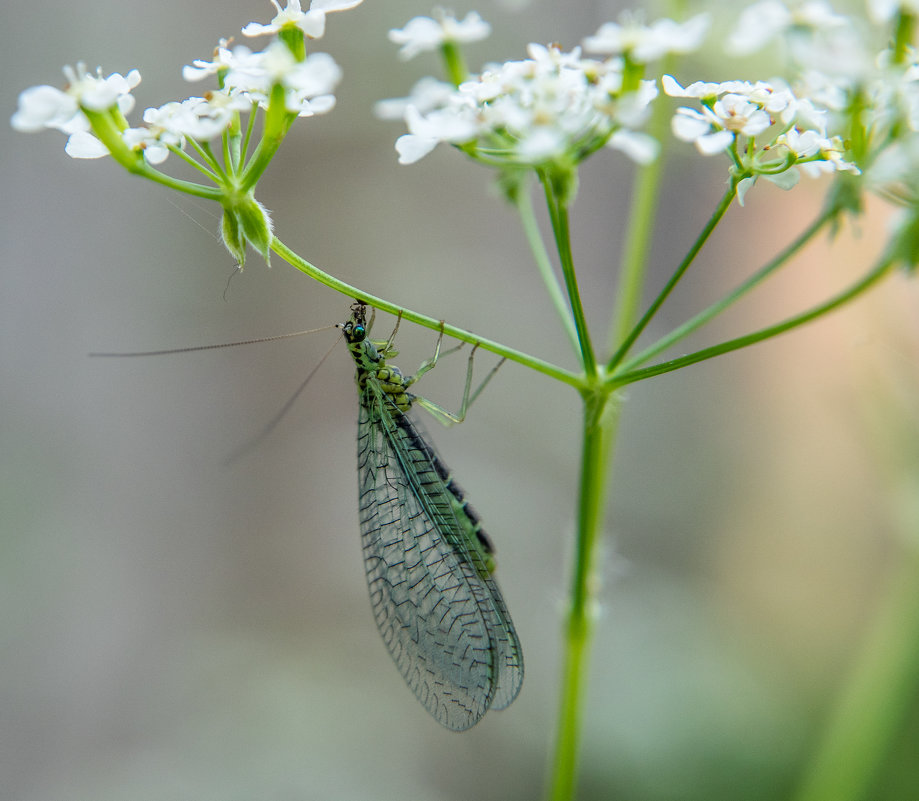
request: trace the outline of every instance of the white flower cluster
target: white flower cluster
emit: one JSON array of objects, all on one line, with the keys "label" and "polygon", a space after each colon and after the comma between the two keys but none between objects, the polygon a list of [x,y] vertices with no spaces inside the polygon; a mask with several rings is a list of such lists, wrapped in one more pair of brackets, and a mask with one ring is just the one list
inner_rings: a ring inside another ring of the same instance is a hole
[{"label": "white flower cluster", "polygon": [[[146,126],[130,128],[120,123],[122,140],[128,148],[142,152],[148,164],[160,164],[172,150],[183,148],[187,137],[204,143],[223,134],[241,111],[251,110],[255,104],[266,109],[274,86],[283,87],[286,111],[306,117],[331,111],[335,103],[334,90],[342,73],[330,55],[313,52],[300,61],[282,41],[276,40],[259,53],[241,45],[231,50],[223,39],[211,61],[197,60],[183,70],[184,79],[194,82],[217,74],[221,87],[205,95],[146,109],[143,116]],[[122,119],[135,106],[130,91],[140,83],[140,73],[133,69],[125,78],[117,73],[104,78],[99,70],[94,76],[82,64],[64,69],[67,85],[63,91],[46,85],[25,90],[19,97],[19,108],[10,121],[15,129],[30,132],[52,127],[70,135],[65,151],[74,158],[95,158],[107,155],[110,150],[93,133],[85,111],[106,112],[116,110]],[[312,39],[323,36],[327,12],[351,9],[363,0],[313,0],[307,13],[302,11],[298,0],[291,0],[285,9],[272,0],[278,13],[270,24],[249,23],[242,31],[247,37],[278,33],[286,27],[296,28]]]},{"label": "white flower cluster", "polygon": [[277,0],[270,0],[279,13],[266,25],[254,22],[248,24],[242,31],[243,35],[250,37],[279,34],[284,28],[291,26],[299,29],[310,39],[321,38],[324,34],[327,13],[352,9],[360,4],[364,0],[312,0],[308,11],[303,13],[299,0],[289,0],[287,7],[282,9]]},{"label": "white flower cluster", "polygon": [[[557,46],[528,45],[528,58],[488,66],[454,86],[428,77],[418,82],[408,97],[381,101],[376,107],[376,114],[385,119],[403,118],[410,132],[396,141],[400,164],[415,163],[442,142],[456,145],[481,162],[500,167],[537,167],[550,164],[576,164],[604,145],[622,151],[641,164],[655,159],[659,143],[637,130],[647,120],[650,104],[658,93],[654,81],[641,80],[633,68],[671,52],[688,52],[698,48],[709,26],[709,16],[701,15],[681,24],[665,19],[645,26],[637,16],[624,14],[618,23],[608,23],[584,41],[584,49],[609,57],[604,60],[583,57],[580,46],[567,53]],[[401,46],[400,55],[403,59],[448,45],[477,41],[488,35],[489,27],[475,12],[460,21],[441,12],[436,19],[416,17],[400,30],[390,31],[390,39]]]},{"label": "white flower cluster", "polygon": [[47,128],[61,131],[69,136],[65,151],[73,158],[96,158],[109,153],[104,145],[90,133],[91,125],[81,106],[91,111],[102,112],[114,107],[122,116],[134,109],[135,99],[130,93],[142,80],[138,70],[131,70],[126,77],[116,72],[104,78],[99,68],[95,74],[88,73],[85,64],[79,63],[74,67],[65,66],[63,71],[68,84],[65,91],[46,85],[32,87],[20,93],[17,110],[11,118],[12,127],[21,132],[35,132]]},{"label": "white flower cluster", "polygon": [[668,96],[700,100],[701,110],[685,107],[678,108],[672,120],[672,131],[677,138],[695,144],[701,154],[710,155],[728,151],[739,167],[753,170],[754,176],[739,186],[740,199],[758,174],[784,188],[791,188],[799,179],[798,166],[812,176],[836,170],[859,171],[854,165],[843,159],[844,148],[840,137],[827,135],[827,111],[816,107],[810,100],[797,98],[787,86],[766,82],[729,81],[720,83],[696,82],[684,88],[670,74],[662,78],[664,90]]},{"label": "white flower cluster", "polygon": [[785,188],[795,185],[801,172],[812,176],[840,170],[855,172],[870,165],[870,180],[889,180],[894,169],[911,176],[919,192],[919,163],[909,155],[919,153],[919,146],[903,144],[905,139],[919,135],[919,67],[914,50],[897,45],[891,27],[901,13],[915,15],[919,4],[914,0],[868,0],[869,14],[879,28],[837,13],[823,0],[784,3],[777,0],[763,0],[743,10],[734,31],[726,39],[726,49],[733,54],[753,53],[768,46],[784,55],[789,65],[788,83],[775,79],[770,82],[694,83],[685,88],[668,75],[662,79],[667,95],[699,101],[700,108],[678,108],[671,124],[675,137],[693,143],[705,156],[724,152],[733,160],[735,168],[753,175],[737,189],[741,194],[759,174]]},{"label": "white flower cluster", "polygon": [[298,61],[285,44],[276,40],[261,52],[253,52],[244,46],[237,46],[231,51],[221,47],[214,62],[195,61],[192,66],[186,66],[182,72],[186,80],[195,81],[217,72],[222,72],[223,93],[231,100],[244,99],[243,107],[255,102],[263,108],[267,107],[272,87],[279,85],[285,89],[285,106],[289,112],[304,116],[324,113],[334,108],[335,98],[331,93],[341,78],[341,70],[330,55],[321,52],[309,54],[303,61]]},{"label": "white flower cluster", "polygon": [[[739,55],[758,51],[782,35],[821,32],[825,32],[845,27],[848,23],[847,18],[834,12],[828,3],[823,0],[806,0],[791,8],[778,0],[764,0],[748,7],[742,12],[736,26],[726,40],[725,48],[728,53]],[[799,37],[803,42],[808,37]]]},{"label": "white flower cluster", "polygon": [[582,58],[579,47],[567,54],[557,48],[531,44],[528,48],[529,58],[493,66],[455,87],[429,79],[421,80],[405,100],[385,101],[377,106],[378,115],[388,117],[403,115],[410,132],[396,140],[400,163],[413,163],[429,153],[439,142],[471,146],[474,156],[488,163],[511,166],[535,166],[573,155],[586,154],[605,144],[622,149],[641,160],[654,159],[656,144],[628,128],[643,123],[648,105],[658,92],[652,82],[643,81],[636,92],[623,94],[621,65],[612,61],[603,62]]},{"label": "white flower cluster", "polygon": [[887,70],[886,80],[879,78],[869,84],[866,95],[869,100],[869,110],[866,116],[871,141],[880,145],[865,175],[874,190],[887,197],[905,204],[919,205],[919,64],[913,63],[904,70]]},{"label": "white flower cluster", "polygon": [[471,12],[461,21],[442,11],[437,11],[437,19],[426,17],[415,17],[408,22],[403,29],[394,29],[389,32],[389,40],[400,46],[399,58],[406,61],[421,53],[433,51],[447,43],[472,43],[486,38],[490,35],[491,27],[475,12]]},{"label": "white flower cluster", "polygon": [[595,34],[583,40],[583,46],[588,52],[625,56],[635,63],[646,64],[661,58],[670,53],[690,53],[698,49],[708,31],[711,21],[710,14],[700,14],[682,23],[663,17],[646,26],[639,15],[627,11],[622,13],[618,22],[609,22],[602,25]]}]

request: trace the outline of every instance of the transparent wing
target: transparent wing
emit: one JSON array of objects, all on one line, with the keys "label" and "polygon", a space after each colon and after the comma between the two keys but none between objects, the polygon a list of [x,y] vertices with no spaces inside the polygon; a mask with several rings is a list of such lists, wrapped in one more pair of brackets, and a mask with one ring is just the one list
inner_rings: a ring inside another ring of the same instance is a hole
[{"label": "transparent wing", "polygon": [[393,436],[406,446],[396,449],[405,454],[402,458],[410,462],[407,472],[433,518],[439,522],[442,535],[460,556],[476,568],[474,593],[489,631],[494,657],[494,692],[490,708],[504,709],[516,698],[522,685],[524,673],[522,650],[511,618],[497,583],[479,555],[479,549],[468,543],[471,538],[483,535],[487,552],[493,553],[491,544],[481,527],[477,513],[466,500],[464,492],[442,460],[420,421],[402,415],[396,419]]},{"label": "transparent wing", "polygon": [[[411,690],[430,713],[445,727],[459,731],[474,725],[490,707],[495,690],[496,654],[492,622],[482,613],[481,600],[488,591],[474,566],[440,535],[447,522],[439,518],[412,467],[419,455],[406,451],[407,445],[390,413],[383,408],[381,395],[369,383],[361,398],[358,433],[359,512],[366,572],[374,617],[387,648]],[[433,505],[450,509],[449,499],[441,498]]]}]

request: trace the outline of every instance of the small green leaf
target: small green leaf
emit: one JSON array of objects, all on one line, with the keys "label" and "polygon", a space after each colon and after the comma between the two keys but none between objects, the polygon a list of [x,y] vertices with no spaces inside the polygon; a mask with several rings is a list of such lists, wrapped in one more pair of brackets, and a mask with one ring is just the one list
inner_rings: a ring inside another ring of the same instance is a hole
[{"label": "small green leaf", "polygon": [[224,244],[242,269],[244,265],[247,244],[262,256],[270,267],[270,248],[273,237],[271,220],[267,211],[250,193],[235,202],[228,199],[224,200],[224,212],[221,224],[221,236]]},{"label": "small green leaf", "polygon": [[271,219],[266,209],[253,197],[249,196],[246,202],[239,207],[239,219],[245,239],[263,258],[270,267],[270,247],[273,236]]},{"label": "small green leaf", "polygon": [[224,245],[238,264],[240,269],[244,267],[246,251],[244,238],[241,231],[238,219],[233,211],[225,209],[221,221],[221,238]]}]

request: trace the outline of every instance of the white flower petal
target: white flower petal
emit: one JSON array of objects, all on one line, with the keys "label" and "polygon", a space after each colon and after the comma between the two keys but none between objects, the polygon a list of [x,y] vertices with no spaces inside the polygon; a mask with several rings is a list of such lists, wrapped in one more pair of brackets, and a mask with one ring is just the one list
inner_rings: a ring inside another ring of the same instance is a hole
[{"label": "white flower petal", "polygon": [[450,41],[469,44],[487,38],[491,32],[491,27],[476,11],[470,11],[461,22],[450,16],[445,16],[442,22],[446,38]]},{"label": "white flower petal", "polygon": [[683,141],[692,142],[711,131],[711,121],[701,113],[693,109],[681,107],[676,112],[671,122],[671,128],[674,136]]},{"label": "white flower petal", "polygon": [[741,14],[735,29],[729,36],[725,48],[730,53],[736,55],[753,53],[763,48],[769,41],[792,23],[793,19],[791,12],[778,0],[766,0],[748,7]]},{"label": "white flower petal", "polygon": [[901,5],[901,0],[868,0],[868,4],[869,15],[876,24],[883,24],[889,22],[897,12]]},{"label": "white flower petal", "polygon": [[675,97],[686,97],[685,89],[669,74],[662,75],[661,81],[664,91],[668,96]]},{"label": "white flower petal", "polygon": [[349,10],[361,4],[364,0],[313,0],[310,4],[310,10],[320,10],[326,13]]},{"label": "white flower petal", "polygon": [[755,184],[757,177],[756,175],[742,179],[737,185],[736,190],[736,195],[740,206],[745,206],[745,197],[747,193]]},{"label": "white flower petal", "polygon": [[709,82],[697,81],[684,88],[671,75],[664,75],[661,79],[662,85],[666,94],[672,97],[680,97],[700,99],[706,97],[715,97],[729,90],[727,84],[721,84]]},{"label": "white flower petal", "polygon": [[800,182],[800,174],[797,168],[793,167],[780,173],[772,174],[766,173],[761,175],[764,179],[769,181],[785,191],[790,190]]},{"label": "white flower petal", "polygon": [[23,132],[33,132],[46,128],[59,128],[79,112],[79,106],[75,98],[54,87],[42,85],[27,89],[20,93],[18,101],[18,108],[11,119],[11,124],[14,129]]},{"label": "white flower petal", "polygon": [[72,134],[69,138],[64,151],[73,158],[90,159],[100,158],[109,154],[108,150],[102,142],[90,133],[85,131],[79,131]]},{"label": "white flower petal", "polygon": [[529,131],[528,135],[517,144],[515,151],[524,161],[531,163],[537,163],[560,157],[564,154],[567,141],[559,130],[545,126],[540,126]]},{"label": "white flower petal", "polygon": [[403,60],[409,60],[420,53],[436,50],[445,42],[470,43],[486,38],[490,33],[492,27],[475,12],[470,12],[461,22],[448,13],[440,12],[437,19],[420,16],[412,18],[403,28],[390,30],[388,36],[390,41],[401,46],[399,57]]},{"label": "white flower petal", "polygon": [[154,165],[160,164],[166,160],[170,154],[169,149],[164,145],[160,143],[152,143],[143,149],[143,154],[145,159],[149,164]]},{"label": "white flower petal", "polygon": [[695,144],[700,153],[704,155],[713,155],[721,152],[732,144],[734,140],[734,135],[729,131],[719,131],[699,137],[695,140]]},{"label": "white flower petal", "polygon": [[94,111],[105,111],[114,105],[120,97],[129,93],[132,87],[129,82],[119,74],[115,73],[104,79],[85,82],[79,99],[81,104]]},{"label": "white flower petal", "polygon": [[274,34],[275,28],[271,25],[266,25],[254,22],[250,22],[240,31],[244,36],[251,37],[256,37],[262,35]]},{"label": "white flower petal", "polygon": [[613,133],[606,146],[623,152],[638,164],[645,165],[652,163],[657,157],[660,149],[660,143],[653,137],[645,133],[620,129]]},{"label": "white flower petal", "polygon": [[403,29],[394,29],[389,31],[388,38],[394,43],[401,46],[399,53],[399,58],[405,61],[410,60],[420,53],[434,50],[441,45],[444,40],[442,27],[433,19],[426,17],[415,17],[410,20]]},{"label": "white flower petal", "polygon": [[399,164],[411,164],[416,162],[432,151],[439,143],[438,139],[410,134],[406,134],[401,136],[396,140],[395,147],[399,155]]},{"label": "white flower petal", "polygon": [[323,38],[326,24],[325,12],[321,10],[315,10],[311,8],[302,18],[297,24],[307,37],[314,39]]}]

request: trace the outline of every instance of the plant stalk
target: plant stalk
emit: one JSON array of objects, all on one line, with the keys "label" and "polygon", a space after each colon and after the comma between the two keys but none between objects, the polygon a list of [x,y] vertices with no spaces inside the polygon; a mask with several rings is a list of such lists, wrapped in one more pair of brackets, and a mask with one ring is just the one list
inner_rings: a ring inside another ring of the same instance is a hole
[{"label": "plant stalk", "polygon": [[594,627],[596,599],[601,581],[596,565],[604,514],[604,501],[612,439],[619,419],[618,402],[608,392],[584,393],[583,416],[583,437],[578,508],[578,523],[575,560],[570,593],[570,603],[564,627],[565,652],[550,796],[553,801],[572,801],[576,790],[578,753],[583,725],[583,712]]}]

